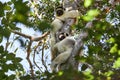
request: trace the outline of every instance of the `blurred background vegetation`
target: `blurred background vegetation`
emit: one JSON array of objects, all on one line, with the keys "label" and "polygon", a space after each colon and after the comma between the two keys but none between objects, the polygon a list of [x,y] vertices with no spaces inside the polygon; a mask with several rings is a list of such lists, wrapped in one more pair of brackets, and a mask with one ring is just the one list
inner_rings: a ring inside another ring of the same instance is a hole
[{"label": "blurred background vegetation", "polygon": [[[49,35],[41,39],[33,40],[34,37],[41,37],[44,33],[48,32],[51,28],[50,24],[54,18],[54,12],[55,8],[59,3],[60,0],[11,0],[4,2],[1,0],[0,3],[0,80],[34,80],[119,80],[120,78],[120,24],[120,1],[118,0],[81,0],[80,3],[79,9],[80,13],[79,24],[75,26],[75,29],[79,31],[83,30],[87,22],[92,21],[93,23],[93,28],[89,30],[88,34],[90,35],[85,39],[84,43],[85,47],[85,52],[84,56],[79,57],[76,59],[82,63],[86,63],[93,67],[91,68],[93,69],[87,69],[87,68],[86,64],[80,65],[80,70],[78,71],[73,71],[72,69],[64,71],[61,71],[57,73],[52,73],[51,74],[49,66],[50,62],[49,41]],[[41,35],[31,35],[25,33],[30,33],[34,34],[34,32],[37,32]],[[28,70],[26,71],[24,67],[25,64],[29,64]],[[24,60],[22,59],[25,59],[29,62],[22,64],[20,63]],[[24,54],[23,58],[22,58],[16,55],[22,55],[20,54]],[[18,40],[19,44],[15,42]],[[41,57],[35,57],[37,56],[35,55],[39,56]],[[24,30],[23,32],[21,31]],[[38,60],[37,62],[35,61]]]}]

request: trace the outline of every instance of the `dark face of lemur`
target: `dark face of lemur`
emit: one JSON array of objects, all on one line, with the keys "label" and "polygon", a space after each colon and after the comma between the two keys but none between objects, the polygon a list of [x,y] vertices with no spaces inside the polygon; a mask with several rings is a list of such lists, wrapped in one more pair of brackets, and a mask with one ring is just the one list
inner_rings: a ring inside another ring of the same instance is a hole
[{"label": "dark face of lemur", "polygon": [[60,7],[57,7],[56,10],[56,15],[59,16],[63,15],[64,11],[64,9],[61,5]]},{"label": "dark face of lemur", "polygon": [[60,41],[62,40],[68,36],[70,35],[67,33],[61,33],[58,37]]}]

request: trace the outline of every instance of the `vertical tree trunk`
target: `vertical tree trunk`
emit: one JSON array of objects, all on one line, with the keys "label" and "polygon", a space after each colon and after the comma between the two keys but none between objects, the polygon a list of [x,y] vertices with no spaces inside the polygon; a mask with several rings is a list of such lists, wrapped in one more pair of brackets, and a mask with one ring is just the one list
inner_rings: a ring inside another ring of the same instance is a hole
[{"label": "vertical tree trunk", "polygon": [[[79,35],[78,40],[76,40],[76,43],[71,53],[71,55],[67,61],[63,64],[60,66],[60,70],[63,70],[71,68],[75,70],[78,70],[78,67],[79,63],[76,59],[75,61],[75,56],[78,56],[82,54],[83,47],[84,41],[84,40],[88,35],[88,31],[86,30],[87,31],[82,31]],[[65,8],[72,7],[73,10],[75,10],[79,9],[79,6],[80,0],[63,0],[63,5]],[[92,22],[88,22],[85,27],[87,29],[92,28],[91,25],[92,27]],[[63,28],[65,28],[64,26]]]},{"label": "vertical tree trunk", "polygon": [[[78,66],[79,62],[75,60],[74,56],[75,57],[77,55],[79,55],[80,51],[83,46],[83,43],[81,39],[77,41],[77,45],[76,43],[75,46],[71,53],[71,55],[69,59],[63,64],[60,66],[60,70],[61,70],[69,69],[71,67],[75,70],[79,69],[78,68]],[[63,0],[63,4],[64,8],[70,8],[71,6],[72,10],[77,10],[79,5],[79,1],[81,0]],[[68,23],[70,23],[66,20],[67,21],[66,24]],[[62,27],[64,28],[66,27]],[[66,29],[62,29],[64,30]],[[72,22],[72,19],[71,20]],[[70,27],[69,28],[70,30]]]}]

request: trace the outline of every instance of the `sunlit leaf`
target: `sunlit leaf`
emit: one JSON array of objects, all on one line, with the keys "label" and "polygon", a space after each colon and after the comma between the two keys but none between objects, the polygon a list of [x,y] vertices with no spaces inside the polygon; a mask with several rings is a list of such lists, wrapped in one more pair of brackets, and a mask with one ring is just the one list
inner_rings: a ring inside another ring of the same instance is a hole
[{"label": "sunlit leaf", "polygon": [[119,58],[114,62],[113,67],[114,68],[120,68],[120,58]]},{"label": "sunlit leaf", "polygon": [[62,76],[63,75],[63,71],[59,71],[58,74],[58,76]]},{"label": "sunlit leaf", "polygon": [[85,76],[86,79],[84,80],[94,80],[94,78],[92,74],[90,73],[93,71],[90,70],[88,70],[83,73],[86,77]]},{"label": "sunlit leaf", "polygon": [[92,3],[92,0],[84,0],[84,5],[85,7],[89,7]]},{"label": "sunlit leaf", "polygon": [[106,41],[106,42],[113,43],[115,42],[115,38],[111,37],[111,38]]},{"label": "sunlit leaf", "polygon": [[89,21],[94,19],[96,15],[97,16],[99,14],[99,10],[95,9],[91,10],[90,9],[84,17],[83,15],[83,19],[86,21]]},{"label": "sunlit leaf", "polygon": [[118,44],[117,46],[117,44],[113,44],[115,45],[110,49],[110,53],[116,53],[117,51]]},{"label": "sunlit leaf", "polygon": [[87,13],[88,16],[97,16],[99,14],[99,10],[95,9],[91,10],[90,9]]},{"label": "sunlit leaf", "polygon": [[118,50],[118,55],[120,55],[120,50]]},{"label": "sunlit leaf", "polygon": [[107,76],[111,76],[113,73],[113,71],[108,71],[107,73],[106,71],[104,75]]}]

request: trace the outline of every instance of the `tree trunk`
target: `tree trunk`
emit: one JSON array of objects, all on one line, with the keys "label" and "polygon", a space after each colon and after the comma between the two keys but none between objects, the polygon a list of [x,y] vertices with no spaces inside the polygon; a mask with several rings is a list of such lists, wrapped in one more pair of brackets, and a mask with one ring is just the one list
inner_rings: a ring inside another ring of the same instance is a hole
[{"label": "tree trunk", "polygon": [[[91,28],[92,28],[92,22],[88,22],[85,27],[85,32],[84,30],[80,32],[82,33],[79,34],[78,40],[77,38],[76,43],[71,53],[71,55],[67,61],[63,64],[60,65],[59,69],[62,70],[70,69],[71,68],[75,70],[78,70],[79,61],[75,60],[75,56],[80,56],[82,53],[84,43],[84,39],[88,36],[88,31],[87,30]],[[65,8],[72,7],[73,10],[77,10],[79,6],[80,0],[63,0],[63,5]],[[64,32],[68,32],[70,30],[70,26],[69,27],[67,30],[63,28],[67,28],[66,27],[65,25],[69,23],[70,24],[68,19],[67,21],[66,19],[66,21],[63,27],[62,27]],[[71,34],[70,32],[69,34]],[[71,2],[72,1],[74,2]],[[72,22],[72,19],[71,20]]]}]

